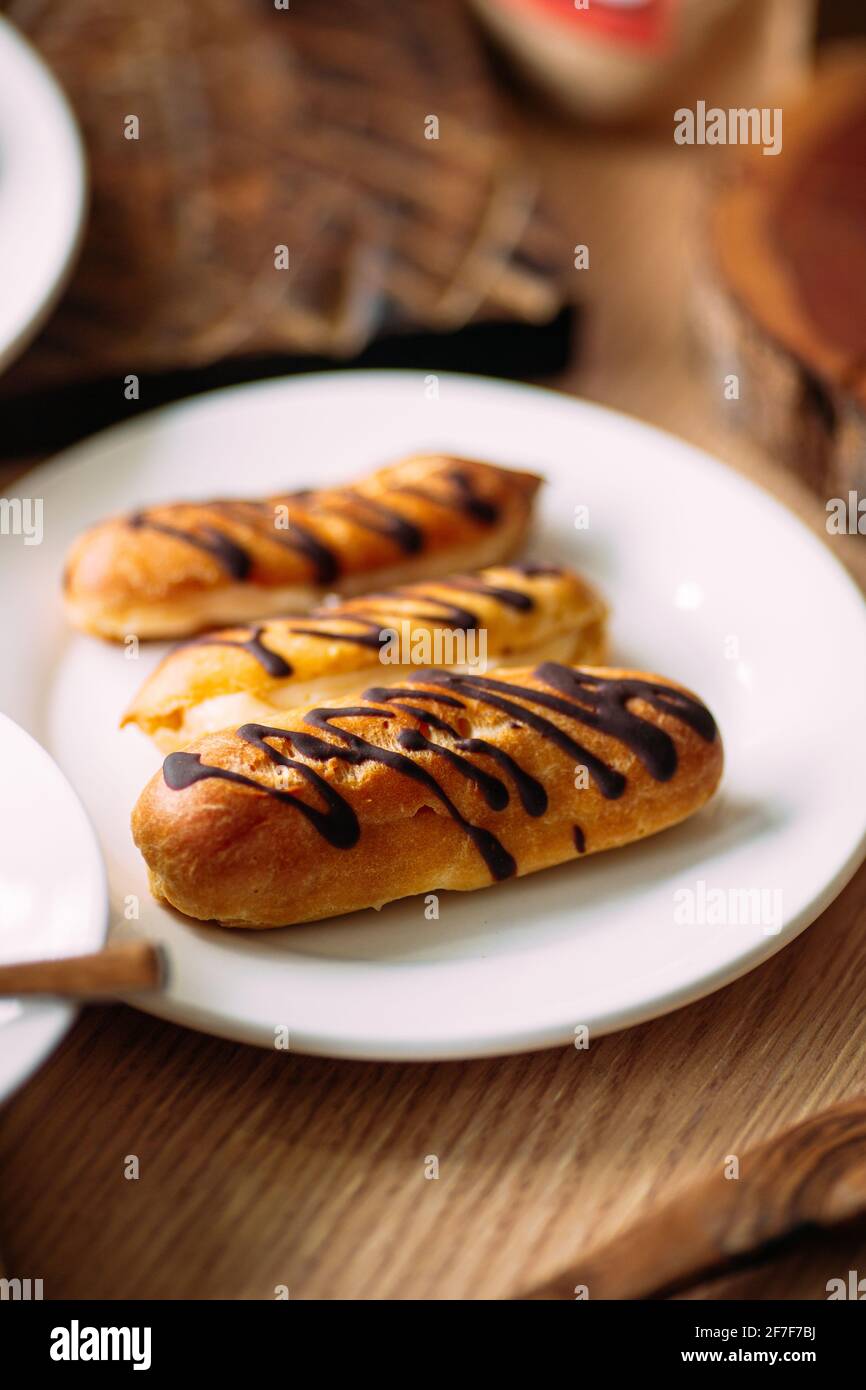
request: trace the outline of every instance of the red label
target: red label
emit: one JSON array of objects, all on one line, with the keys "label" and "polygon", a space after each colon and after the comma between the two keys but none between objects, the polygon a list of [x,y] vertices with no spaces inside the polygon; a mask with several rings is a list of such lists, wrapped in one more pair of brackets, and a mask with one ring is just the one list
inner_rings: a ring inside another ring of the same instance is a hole
[{"label": "red label", "polygon": [[666,49],[672,45],[676,30],[681,0],[645,0],[641,3],[620,5],[613,0],[588,0],[585,8],[577,8],[574,0],[498,0],[501,5],[531,13],[537,18],[567,26],[575,36],[583,33],[588,37],[639,48]]}]

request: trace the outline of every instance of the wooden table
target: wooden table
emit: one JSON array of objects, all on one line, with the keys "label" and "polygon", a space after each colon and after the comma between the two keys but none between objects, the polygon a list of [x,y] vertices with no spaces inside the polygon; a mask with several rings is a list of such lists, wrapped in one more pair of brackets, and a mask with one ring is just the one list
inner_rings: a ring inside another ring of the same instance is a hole
[{"label": "wooden table", "polygon": [[[715,996],[655,1022],[572,1049],[486,1061],[431,1065],[337,1063],[254,1049],[185,1031],[121,1007],[88,1009],[49,1063],[0,1115],[0,1245],[8,1274],[43,1278],[46,1298],[117,1297],[271,1299],[281,1284],[296,1298],[499,1298],[532,1286],[693,1177],[722,1172],[727,1156],[866,1086],[866,1022],[862,1002],[866,954],[866,868],[817,923],[779,956]],[[591,270],[574,273],[574,296],[590,305],[584,357],[557,385],[637,414],[709,448],[783,498],[866,580],[866,544],[825,535],[823,506],[733,432],[735,404],[701,378],[689,323],[688,286],[697,237],[701,170],[691,151],[613,139],[578,142],[572,130],[539,116],[524,131],[546,176],[567,263],[575,242],[590,244]],[[824,1247],[700,1290],[705,1293],[824,1297],[826,1281],[850,1268],[851,1251]],[[128,1154],[141,1161],[138,1181],[123,1176]],[[426,1156],[439,1157],[439,1180],[425,1178]]]}]

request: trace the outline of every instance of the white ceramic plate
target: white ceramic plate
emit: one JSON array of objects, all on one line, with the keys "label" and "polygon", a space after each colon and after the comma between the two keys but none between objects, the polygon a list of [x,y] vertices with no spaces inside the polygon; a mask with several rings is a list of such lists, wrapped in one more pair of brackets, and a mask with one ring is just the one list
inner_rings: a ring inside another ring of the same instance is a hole
[{"label": "white ceramic plate", "polygon": [[[240,1039],[272,1046],[276,1026],[287,1025],[297,1050],[352,1057],[427,1058],[481,1055],[566,1043],[580,1024],[596,1035],[672,1009],[721,986],[780,949],[819,914],[857,868],[864,846],[866,619],[860,595],[828,551],[779,505],[720,464],[664,434],[596,407],[526,387],[441,375],[438,396],[421,375],[385,372],[321,375],[228,390],[167,409],[89,441],[25,479],[20,491],[45,498],[45,540],[41,548],[0,544],[1,591],[16,594],[0,615],[3,650],[15,656],[0,667],[0,704],[45,741],[89,807],[107,857],[115,922],[167,942],[173,967],[170,988],[152,1007],[172,1019]],[[690,822],[643,843],[473,894],[442,894],[439,921],[426,921],[421,898],[326,923],[254,934],[197,926],[153,904],[128,828],[129,809],[161,758],[137,730],[117,731],[117,717],[160,653],[143,649],[141,658],[65,630],[58,598],[64,550],[76,532],[104,514],[170,497],[269,491],[350,478],[385,460],[429,446],[538,469],[547,476],[530,553],[578,565],[600,585],[612,603],[614,654],[624,664],[667,674],[700,691],[718,717],[728,752],[723,792]],[[686,889],[700,918],[702,892],[757,889],[768,893],[766,920],[747,925],[677,922]],[[575,507],[589,507],[589,530],[574,529]],[[141,921],[122,919],[137,898]]]},{"label": "white ceramic plate", "polygon": [[56,300],[78,247],[85,203],[85,166],[78,130],[66,99],[46,66],[6,19],[0,18],[0,286],[0,370],[22,350],[44,320]]},{"label": "white ceramic plate", "polygon": [[[105,940],[108,920],[108,898],[106,876],[95,833],[75,793],[45,750],[10,719],[0,714],[0,962],[7,963],[85,953],[99,949]],[[0,1101],[4,1100],[39,1064],[59,1040],[75,1013],[73,1007],[63,1002],[30,998],[22,1001],[0,998]]]}]

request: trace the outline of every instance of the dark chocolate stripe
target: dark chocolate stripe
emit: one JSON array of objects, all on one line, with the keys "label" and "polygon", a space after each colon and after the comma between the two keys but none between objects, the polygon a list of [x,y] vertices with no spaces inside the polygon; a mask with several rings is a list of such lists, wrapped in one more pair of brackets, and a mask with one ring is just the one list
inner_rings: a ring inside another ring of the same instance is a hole
[{"label": "dark chocolate stripe", "polygon": [[151,519],[145,512],[138,512],[128,518],[128,523],[132,529],[147,529],[156,531],[186,543],[211,555],[223,569],[238,581],[244,581],[248,577],[252,562],[247,551],[214,528],[204,526],[195,532]]},{"label": "dark chocolate stripe", "polygon": [[455,746],[463,751],[489,756],[494,761],[512,778],[525,811],[534,818],[544,814],[548,806],[548,796],[542,784],[524,770],[509,754],[484,740],[475,738],[458,741]]},{"label": "dark chocolate stripe", "polygon": [[449,624],[453,627],[465,630],[475,629],[478,625],[478,617],[472,611],[461,606],[455,605],[437,595],[418,591],[413,587],[397,588],[366,596],[364,606],[377,611],[378,606],[372,601],[380,598],[385,600],[393,598],[415,600],[436,605],[441,610],[437,613],[410,611],[392,612],[388,615],[392,624],[407,619],[439,625]]},{"label": "dark chocolate stripe", "polygon": [[[653,776],[666,781],[664,770],[673,754],[671,776],[676,769],[676,751],[668,735],[626,708],[628,700],[641,699],[661,713],[671,714],[686,724],[706,742],[713,742],[716,736],[716,724],[709,710],[694,698],[671,687],[635,678],[603,678],[552,662],[544,662],[533,673],[553,688],[589,706],[595,713],[593,720],[583,711],[579,716],[583,722],[619,739],[636,752]],[[670,745],[669,751],[663,741]]]},{"label": "dark chocolate stripe", "polygon": [[500,509],[493,501],[482,497],[475,491],[470,478],[461,468],[450,468],[443,473],[452,487],[452,495],[448,497],[418,485],[407,484],[394,486],[393,491],[418,497],[440,507],[457,509],[472,520],[484,525],[492,525],[499,519]]},{"label": "dark chocolate stripe", "polygon": [[284,658],[265,645],[261,638],[264,627],[258,626],[251,630],[250,638],[244,640],[230,639],[215,635],[206,634],[181,644],[182,647],[195,646],[226,646],[242,649],[259,661],[267,673],[274,678],[283,678],[293,675],[293,668]]},{"label": "dark chocolate stripe", "polygon": [[466,759],[445,746],[431,742],[417,729],[403,729],[398,736],[398,744],[408,752],[431,752],[445,759],[458,773],[478,786],[490,808],[497,811],[503,811],[509,802],[509,794],[503,782],[482,770]]},{"label": "dark chocolate stripe", "polygon": [[[292,793],[280,791],[238,773],[200,763],[200,754],[174,753],[164,763],[165,784],[178,791],[205,777],[218,777],[260,790],[295,808],[335,847],[348,848],[357,842],[360,833],[354,812],[338,792],[308,766],[279,752],[267,739],[280,740],[305,759],[320,762],[338,760],[354,767],[374,761],[418,783],[431,792],[470,839],[497,880],[517,872],[514,859],[494,835],[466,819],[429,771],[412,758],[429,753],[447,761],[459,774],[476,784],[492,810],[501,811],[509,802],[508,789],[499,778],[490,776],[462,754],[490,756],[513,781],[527,815],[541,816],[549,804],[545,788],[502,749],[479,738],[456,739],[452,748],[432,741],[427,735],[433,728],[451,738],[457,733],[451,724],[404,698],[464,709],[468,698],[506,713],[515,725],[528,727],[588,768],[603,796],[619,797],[627,784],[622,774],[588,751],[558,725],[517,701],[527,701],[612,737],[633,751],[655,781],[668,781],[676,772],[676,745],[666,732],[626,707],[637,699],[683,722],[708,743],[716,738],[716,725],[708,710],[693,697],[667,686],[636,678],[609,678],[547,662],[532,673],[549,688],[540,690],[467,674],[421,671],[408,687],[373,687],[364,693],[365,705],[310,710],[303,721],[329,737],[253,724],[244,725],[237,733],[277,764],[296,769],[325,798],[327,812],[309,806]],[[338,726],[334,721],[377,717],[387,724],[391,713],[383,705],[410,715],[421,727],[400,729],[396,739],[402,751],[373,743]],[[580,825],[572,826],[576,852],[585,853],[585,835]],[[421,689],[413,682],[422,681],[434,689]]]},{"label": "dark chocolate stripe", "polygon": [[393,701],[390,706],[410,715],[421,723],[445,733],[456,740],[461,736],[452,726],[439,716],[431,712],[403,702]]},{"label": "dark chocolate stripe", "polygon": [[[423,785],[437,798],[457,824],[463,829],[485,861],[494,879],[499,880],[512,876],[516,871],[515,861],[494,835],[468,821],[432,775],[406,755],[374,744],[333,725],[335,719],[382,716],[386,721],[389,717],[388,711],[365,706],[344,708],[311,710],[304,717],[304,722],[329,732],[347,746],[339,749],[327,744],[329,758],[342,758],[347,761],[374,761]],[[303,744],[293,735],[294,741],[300,752],[306,752]]]},{"label": "dark chocolate stripe", "polygon": [[[183,790],[198,781],[212,778],[237,783],[265,793],[304,816],[334,848],[347,849],[353,847],[360,837],[360,827],[354,812],[347,802],[318,774],[304,763],[286,757],[259,739],[257,743],[274,763],[296,769],[323,798],[329,810],[323,812],[305,803],[293,793],[277,789],[230,770],[201,763],[201,754],[180,751],[170,754],[165,760],[163,767],[164,781],[173,790]],[[283,731],[272,729],[264,732],[284,738],[290,737]],[[237,732],[242,736],[254,726],[245,726]]]},{"label": "dark chocolate stripe", "polygon": [[529,578],[546,576],[555,577],[563,574],[562,568],[551,564],[527,562],[510,563],[509,567]]},{"label": "dark chocolate stripe", "polygon": [[425,699],[454,708],[465,708],[465,702],[451,695],[444,695],[437,692],[414,689],[410,687],[371,687],[362,692],[362,699],[376,702],[380,702],[393,699],[397,697],[409,697],[413,699]]},{"label": "dark chocolate stripe", "polygon": [[[346,518],[355,525],[391,540],[407,554],[417,554],[423,549],[424,539],[421,529],[392,508],[351,489],[345,489],[339,495],[339,500],[347,502],[346,508],[327,501],[317,504],[316,509]],[[361,512],[360,516],[354,512],[356,508]],[[373,514],[365,516],[364,511]]]},{"label": "dark chocolate stripe", "polygon": [[[290,625],[289,631],[329,641],[350,643],[375,650],[387,645],[388,638],[382,634],[404,620],[469,631],[479,627],[479,616],[465,607],[451,603],[446,598],[406,586],[370,593],[348,613],[339,607],[313,609],[306,620]],[[266,646],[261,637],[264,625],[251,630],[250,639],[239,641],[206,634],[182,645],[219,645],[243,647],[260,660],[268,674],[278,678],[292,675],[291,665]],[[443,587],[482,593],[508,607],[524,612],[531,611],[535,606],[534,598],[517,590],[488,585],[469,574],[435,582]],[[410,611],[402,612],[387,611],[388,600],[408,599],[438,606],[439,612]],[[325,626],[307,626],[312,621],[353,622],[369,630],[364,633],[337,631]],[[381,613],[375,621],[364,614]]]},{"label": "dark chocolate stripe", "polygon": [[455,576],[444,580],[435,581],[443,587],[478,593],[491,598],[503,605],[522,612],[534,610],[535,602],[531,595],[519,590],[490,585],[471,576]]},{"label": "dark chocolate stripe", "polygon": [[341,622],[354,622],[368,630],[362,633],[341,632],[331,631],[325,628],[308,627],[302,623],[291,625],[290,630],[294,633],[310,636],[330,641],[343,641],[377,650],[385,645],[388,639],[382,636],[382,628],[380,622],[373,622],[354,613],[338,615]]},{"label": "dark chocolate stripe", "polygon": [[315,581],[321,585],[334,584],[340,573],[341,568],[337,554],[301,523],[290,517],[290,525],[286,528],[277,528],[274,523],[275,507],[290,504],[291,496],[258,502],[243,500],[226,501],[208,505],[216,505],[228,519],[247,526],[264,539],[303,556],[310,564]]},{"label": "dark chocolate stripe", "polygon": [[568,754],[577,763],[585,765],[602,794],[609,799],[616,799],[623,794],[626,784],[624,776],[581,745],[557,725],[512,700],[493,692],[506,691],[518,697],[540,703],[572,717],[581,715],[579,709],[553,697],[545,697],[542,692],[480,677],[421,672],[409,674],[407,680],[426,680],[449,689],[457,690],[480,702],[491,706],[509,715],[518,723],[526,725]]},{"label": "dark chocolate stripe", "polygon": [[[423,529],[377,497],[373,498],[351,487],[319,491],[304,489],[260,501],[240,499],[214,499],[201,505],[211,514],[233,525],[246,526],[256,535],[305,557],[319,586],[335,583],[341,572],[340,554],[320,540],[308,527],[293,518],[285,530],[274,526],[274,508],[296,502],[309,511],[343,517],[358,527],[391,540],[404,554],[416,554],[423,550],[425,539]],[[130,528],[155,530],[210,554],[229,575],[239,583],[249,579],[255,562],[249,548],[206,521],[184,525],[156,518],[146,509],[127,517]],[[430,474],[448,482],[449,494],[444,495],[421,486],[394,484],[388,490],[391,494],[418,495],[436,506],[457,510],[483,525],[493,525],[501,515],[499,505],[477,493],[469,473],[459,466],[446,465]]]}]

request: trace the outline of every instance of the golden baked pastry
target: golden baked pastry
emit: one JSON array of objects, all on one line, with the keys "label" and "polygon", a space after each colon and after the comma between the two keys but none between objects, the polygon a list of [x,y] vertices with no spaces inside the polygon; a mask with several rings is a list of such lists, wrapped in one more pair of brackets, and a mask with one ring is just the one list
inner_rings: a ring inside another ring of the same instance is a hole
[{"label": "golden baked pastry", "polygon": [[345,596],[499,562],[514,553],[525,535],[539,476],[443,455],[411,457],[380,470],[351,486],[299,492],[258,500],[220,500],[156,506],[105,521],[78,538],[68,558],[64,581],[67,613],[75,626],[105,637],[165,638],[188,635],[214,626],[245,622],[312,606],[336,588]]},{"label": "golden baked pastry", "polygon": [[712,714],[691,693],[663,678],[625,670],[573,667],[549,662],[492,677],[422,670],[400,685],[377,685],[344,705],[294,711],[277,727],[251,724],[203,737],[186,750],[172,753],[145,789],[132,813],[133,836],[148,865],[153,893],[192,917],[237,926],[276,926],[328,917],[439,889],[471,890],[642,838],[685,819],[712,795],[722,774],[723,750]]},{"label": "golden baked pastry", "polygon": [[604,660],[606,607],[587,582],[565,569],[529,565],[494,568],[374,593],[300,616],[265,620],[254,625],[211,632],[175,648],[144,683],[121,722],[138,724],[166,752],[181,748],[200,735],[249,722],[279,723],[285,710],[340,699],[380,678],[398,684],[422,664],[483,671],[506,666],[523,666],[546,659],[599,664]]}]

